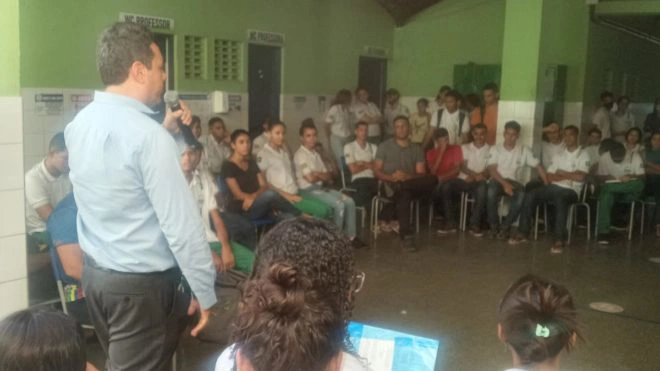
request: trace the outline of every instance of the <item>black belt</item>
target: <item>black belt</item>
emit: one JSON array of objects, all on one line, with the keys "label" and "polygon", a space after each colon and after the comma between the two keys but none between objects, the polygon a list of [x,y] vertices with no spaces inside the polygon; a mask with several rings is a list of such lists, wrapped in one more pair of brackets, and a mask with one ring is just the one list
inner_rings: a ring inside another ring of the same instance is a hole
[{"label": "black belt", "polygon": [[83,254],[84,265],[95,269],[110,273],[124,275],[151,276],[161,276],[165,277],[176,276],[181,276],[181,272],[180,268],[176,266],[171,268],[164,271],[148,272],[129,272],[119,271],[111,269],[101,266],[90,256],[86,254]]}]

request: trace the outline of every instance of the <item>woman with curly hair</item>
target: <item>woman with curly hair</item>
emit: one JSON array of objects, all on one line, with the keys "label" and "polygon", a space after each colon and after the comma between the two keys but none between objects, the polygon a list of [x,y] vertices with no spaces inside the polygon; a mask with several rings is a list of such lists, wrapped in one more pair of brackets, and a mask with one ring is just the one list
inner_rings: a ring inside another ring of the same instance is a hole
[{"label": "woman with curly hair", "polygon": [[253,273],[244,287],[233,329],[232,339],[234,343],[222,353],[216,364],[216,371],[232,370],[243,371],[311,371],[368,370],[361,360],[350,351],[352,347],[348,339],[347,325],[352,313],[354,296],[361,288],[365,274],[356,274],[351,246],[332,223],[315,219],[297,218],[282,222],[270,231],[259,245]]}]

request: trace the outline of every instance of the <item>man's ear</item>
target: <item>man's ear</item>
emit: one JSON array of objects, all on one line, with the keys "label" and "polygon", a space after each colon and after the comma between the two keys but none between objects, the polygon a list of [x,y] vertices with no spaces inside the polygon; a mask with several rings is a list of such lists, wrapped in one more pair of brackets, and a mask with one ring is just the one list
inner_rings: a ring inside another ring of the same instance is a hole
[{"label": "man's ear", "polygon": [[138,61],[134,61],[129,70],[129,79],[133,79],[140,84],[145,84],[147,77],[147,67],[143,63]]}]

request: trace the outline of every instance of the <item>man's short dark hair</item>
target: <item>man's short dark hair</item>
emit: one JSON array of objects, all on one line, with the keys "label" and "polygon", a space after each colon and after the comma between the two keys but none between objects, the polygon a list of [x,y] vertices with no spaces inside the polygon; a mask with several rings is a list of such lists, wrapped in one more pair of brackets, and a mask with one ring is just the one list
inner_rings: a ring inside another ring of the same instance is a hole
[{"label": "man's short dark hair", "polygon": [[595,128],[591,128],[588,132],[588,136],[589,136],[595,133],[602,137],[602,132],[599,128],[593,127]]},{"label": "man's short dark hair", "polygon": [[150,70],[154,54],[150,47],[154,40],[153,35],[149,29],[142,25],[131,23],[118,22],[103,31],[98,41],[96,53],[97,67],[102,81],[105,86],[122,84],[128,77],[129,71],[133,63],[137,61],[142,63]]},{"label": "man's short dark hair", "polygon": [[417,104],[421,104],[420,103],[424,104],[428,106],[429,104],[429,100],[426,98],[420,98],[419,100],[418,98]]},{"label": "man's short dark hair", "polygon": [[208,126],[209,128],[213,126],[216,123],[220,123],[224,126],[225,124],[223,119],[219,117],[212,117],[208,122]]},{"label": "man's short dark hair", "polygon": [[599,154],[601,154],[601,155],[605,153],[610,152],[614,145],[618,142],[612,138],[607,138],[603,140],[602,140],[599,146]]},{"label": "man's short dark hair", "polygon": [[394,125],[395,125],[397,121],[401,120],[405,121],[405,122],[409,127],[410,125],[409,118],[407,116],[403,115],[399,115],[395,117],[393,121],[392,121]]},{"label": "man's short dark hair", "polygon": [[445,95],[445,97],[452,97],[456,100],[458,101],[460,98],[460,93],[456,90],[449,90]]},{"label": "man's short dark hair", "polygon": [[610,153],[611,157],[614,162],[619,163],[624,159],[626,154],[626,150],[623,144],[617,141],[615,141],[610,149]]},{"label": "man's short dark hair", "polygon": [[299,129],[299,136],[303,137],[305,129],[312,129],[316,131],[317,129],[315,125],[314,120],[310,118],[304,119]]},{"label": "man's short dark hair", "polygon": [[436,128],[433,133],[433,140],[436,140],[440,138],[447,137],[448,139],[449,135],[448,131],[446,128],[442,127],[438,128]]},{"label": "man's short dark hair", "polygon": [[51,153],[63,152],[67,150],[65,142],[64,134],[63,132],[59,132],[52,137],[49,143],[48,151]]},{"label": "man's short dark hair", "polygon": [[487,132],[488,130],[486,125],[482,123],[478,123],[478,124],[472,126],[471,130],[473,131],[476,130],[481,129]]},{"label": "man's short dark hair", "polygon": [[608,97],[613,99],[614,97],[613,93],[608,91],[602,91],[600,95],[600,99],[603,100]]},{"label": "man's short dark hair", "polygon": [[513,121],[508,121],[505,125],[505,130],[510,129],[514,130],[515,131],[520,134],[521,128],[520,124],[516,121],[511,120]]},{"label": "man's short dark hair", "polygon": [[486,90],[490,90],[494,92],[495,93],[499,93],[499,88],[497,84],[493,82],[490,82],[485,84],[482,90],[484,91]]},{"label": "man's short dark hair", "polygon": [[576,136],[579,135],[579,130],[577,126],[573,125],[568,125],[570,126],[567,126],[563,129],[565,133],[565,131],[569,130],[573,131]]},{"label": "man's short dark hair", "polygon": [[186,148],[192,150],[198,151],[202,151],[203,150],[203,146],[202,143],[195,139],[196,140],[191,141],[186,143]]},{"label": "man's short dark hair", "polygon": [[443,85],[439,90],[439,94],[442,94],[452,90],[450,86],[446,85]]},{"label": "man's short dark hair", "polygon": [[192,118],[191,125],[194,124],[200,124],[201,126],[201,118],[199,116],[195,115],[193,115]]},{"label": "man's short dark hair", "polygon": [[358,121],[355,126],[356,128],[356,129],[361,126],[367,127],[368,129],[368,123],[364,121]]}]

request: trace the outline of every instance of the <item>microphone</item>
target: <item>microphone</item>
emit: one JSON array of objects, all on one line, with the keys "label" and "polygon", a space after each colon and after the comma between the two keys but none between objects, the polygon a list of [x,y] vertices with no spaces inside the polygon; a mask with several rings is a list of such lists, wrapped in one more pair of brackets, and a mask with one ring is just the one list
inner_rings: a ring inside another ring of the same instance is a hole
[{"label": "microphone", "polygon": [[[165,92],[163,99],[165,103],[170,109],[173,113],[182,109],[182,108],[179,102],[179,96],[177,91],[173,90],[170,90]],[[191,146],[195,145],[199,142],[195,137],[190,127],[186,125],[179,119],[177,119],[177,123],[180,130],[187,145]]]}]

